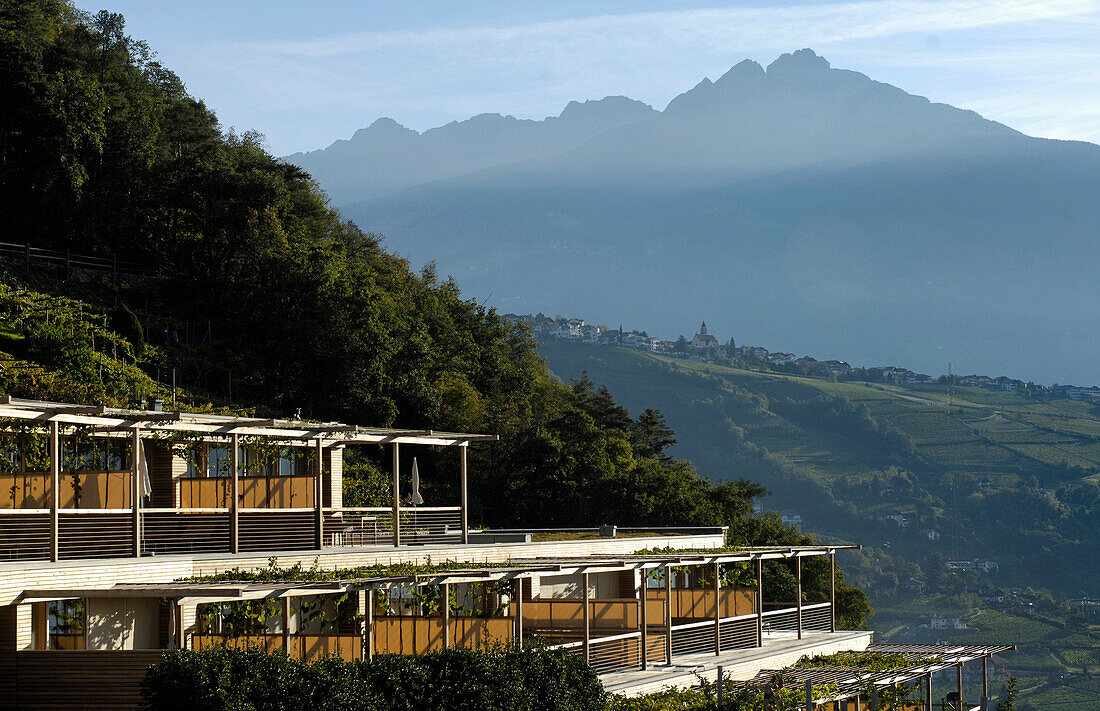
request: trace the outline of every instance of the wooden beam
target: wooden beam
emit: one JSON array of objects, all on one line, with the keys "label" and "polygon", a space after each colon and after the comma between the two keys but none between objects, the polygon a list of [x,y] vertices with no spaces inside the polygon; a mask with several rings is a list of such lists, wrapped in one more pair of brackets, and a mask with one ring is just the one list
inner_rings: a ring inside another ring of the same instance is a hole
[{"label": "wooden beam", "polygon": [[640,649],[640,667],[642,671],[648,670],[647,607],[648,579],[649,571],[645,569],[639,571],[640,575],[640,581],[639,596],[640,600],[639,609]]},{"label": "wooden beam", "polygon": [[467,455],[468,445],[464,444],[459,447],[460,467],[460,498],[461,516],[462,544],[469,544],[468,509],[468,497],[467,492],[468,484],[467,461]]},{"label": "wooden beam", "polygon": [[801,557],[796,557],[796,587],[797,631],[797,637],[800,641],[803,637],[803,625],[802,602],[802,574]]},{"label": "wooden beam", "polygon": [[757,557],[757,647],[763,647],[763,560]]},{"label": "wooden beam", "polygon": [[590,662],[590,602],[589,579],[589,573],[582,573],[581,576],[583,591],[583,637],[582,642],[583,656],[586,663]]},{"label": "wooden beam", "polygon": [[324,518],[323,495],[324,443],[322,438],[318,437],[316,441],[317,473],[314,486],[315,508],[315,520],[314,525],[316,546],[318,550],[324,548]]},{"label": "wooden beam", "polygon": [[239,551],[239,469],[240,465],[239,456],[239,436],[235,433],[230,435],[230,474],[231,478],[230,521],[230,552],[236,555]]},{"label": "wooden beam", "polygon": [[836,569],[836,564],[835,560],[836,556],[835,551],[830,551],[829,555],[830,569],[830,632],[836,632],[836,616],[835,612],[836,602],[836,579],[835,575]]},{"label": "wooden beam", "polygon": [[140,557],[142,536],[141,525],[141,487],[140,464],[142,451],[141,446],[141,427],[134,427],[131,434],[132,449],[131,485],[132,513],[132,530],[133,536],[132,547],[133,557]]},{"label": "wooden beam", "polygon": [[400,544],[400,462],[399,444],[393,441],[392,448],[392,461],[393,517],[393,546],[397,548]]},{"label": "wooden beam", "polygon": [[50,480],[50,560],[56,563],[59,559],[59,494],[60,484],[61,450],[59,432],[59,423],[51,421],[49,436]]},{"label": "wooden beam", "polygon": [[720,623],[721,616],[720,593],[720,574],[719,565],[716,561],[713,565],[714,583],[713,587],[715,596],[714,603],[714,650],[716,656],[720,656],[721,652]]},{"label": "wooden beam", "polygon": [[450,584],[444,583],[440,586],[441,590],[441,601],[443,621],[443,648],[446,649],[451,646],[451,619],[449,602]]},{"label": "wooden beam", "polygon": [[665,590],[666,594],[665,607],[665,650],[666,664],[671,666],[672,662],[672,571],[671,564],[665,564]]},{"label": "wooden beam", "polygon": [[515,604],[514,609],[515,619],[515,631],[516,645],[518,649],[522,650],[523,646],[523,592],[524,578],[515,578]]}]

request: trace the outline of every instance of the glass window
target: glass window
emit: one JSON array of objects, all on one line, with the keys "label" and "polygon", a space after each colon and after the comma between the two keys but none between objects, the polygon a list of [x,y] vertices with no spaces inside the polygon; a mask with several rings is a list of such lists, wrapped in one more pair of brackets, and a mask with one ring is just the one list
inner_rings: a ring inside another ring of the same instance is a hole
[{"label": "glass window", "polygon": [[228,447],[220,445],[208,445],[206,451],[206,473],[207,477],[224,477],[229,476],[230,460],[230,453]]},{"label": "glass window", "polygon": [[308,474],[308,462],[305,455],[300,449],[290,448],[283,448],[280,452],[278,464],[278,474],[281,476],[300,476]]},{"label": "glass window", "polygon": [[86,616],[85,600],[81,599],[52,601],[48,603],[47,618],[47,649],[58,650],[85,649],[85,638]]},{"label": "glass window", "polygon": [[189,478],[198,478],[204,470],[204,447],[200,444],[195,444],[188,448],[185,455],[186,459],[186,471],[185,476]]}]

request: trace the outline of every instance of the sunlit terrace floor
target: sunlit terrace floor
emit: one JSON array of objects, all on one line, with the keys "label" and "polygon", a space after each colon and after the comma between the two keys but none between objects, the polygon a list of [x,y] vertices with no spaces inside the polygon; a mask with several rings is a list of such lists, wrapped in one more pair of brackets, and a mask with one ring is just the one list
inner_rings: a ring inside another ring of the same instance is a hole
[{"label": "sunlit terrace floor", "polygon": [[795,632],[773,632],[763,635],[763,647],[727,651],[717,656],[713,652],[678,656],[672,665],[652,664],[644,671],[638,669],[601,674],[601,679],[609,692],[631,696],[636,696],[661,690],[670,687],[687,687],[697,684],[700,677],[709,681],[716,680],[717,666],[722,666],[725,675],[736,680],[749,680],[764,669],[777,669],[792,665],[805,655],[823,655],[848,650],[864,650],[872,641],[873,633],[869,631],[805,632],[799,641]]}]

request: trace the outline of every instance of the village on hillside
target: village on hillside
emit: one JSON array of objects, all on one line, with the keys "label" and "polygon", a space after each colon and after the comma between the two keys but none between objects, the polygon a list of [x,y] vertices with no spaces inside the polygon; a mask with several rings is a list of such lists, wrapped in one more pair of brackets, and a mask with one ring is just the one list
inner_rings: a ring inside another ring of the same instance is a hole
[{"label": "village on hillside", "polygon": [[1028,394],[1035,397],[1062,398],[1100,403],[1100,387],[1059,384],[1048,386],[1002,376],[996,377],[976,374],[935,377],[899,366],[854,367],[842,360],[819,360],[807,355],[800,356],[787,352],[773,352],[761,346],[737,345],[732,335],[725,343],[709,332],[705,322],[701,323],[698,332],[689,340],[681,335],[675,342],[651,336],[644,330],[629,330],[588,323],[581,318],[549,317],[541,313],[534,315],[503,314],[504,320],[526,324],[536,338],[543,341],[560,340],[603,346],[617,346],[711,363],[728,359],[774,371],[836,378],[840,380],[864,380],[911,386],[949,384]]}]

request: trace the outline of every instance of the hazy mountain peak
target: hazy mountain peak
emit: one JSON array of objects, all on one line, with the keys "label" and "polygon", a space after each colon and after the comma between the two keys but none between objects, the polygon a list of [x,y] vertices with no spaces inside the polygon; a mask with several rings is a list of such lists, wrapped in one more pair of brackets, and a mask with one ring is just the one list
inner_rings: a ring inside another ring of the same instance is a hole
[{"label": "hazy mountain peak", "polygon": [[389,117],[376,118],[368,127],[357,130],[350,139],[353,142],[369,141],[375,138],[393,138],[419,135],[415,130],[406,127]]},{"label": "hazy mountain peak", "polygon": [[583,102],[570,101],[557,117],[564,120],[588,120],[592,118],[607,119],[617,123],[638,120],[656,112],[654,108],[643,102],[624,96],[616,95],[597,100],[587,100]]},{"label": "hazy mountain peak", "polygon": [[770,75],[774,72],[799,72],[804,73],[827,70],[831,68],[829,61],[817,54],[811,49],[805,48],[794,52],[781,55],[768,66],[766,71]]},{"label": "hazy mountain peak", "polygon": [[756,81],[763,80],[766,76],[764,68],[758,62],[749,59],[745,59],[734,66],[715,82],[716,85],[722,85],[734,83],[742,83],[746,81]]}]

